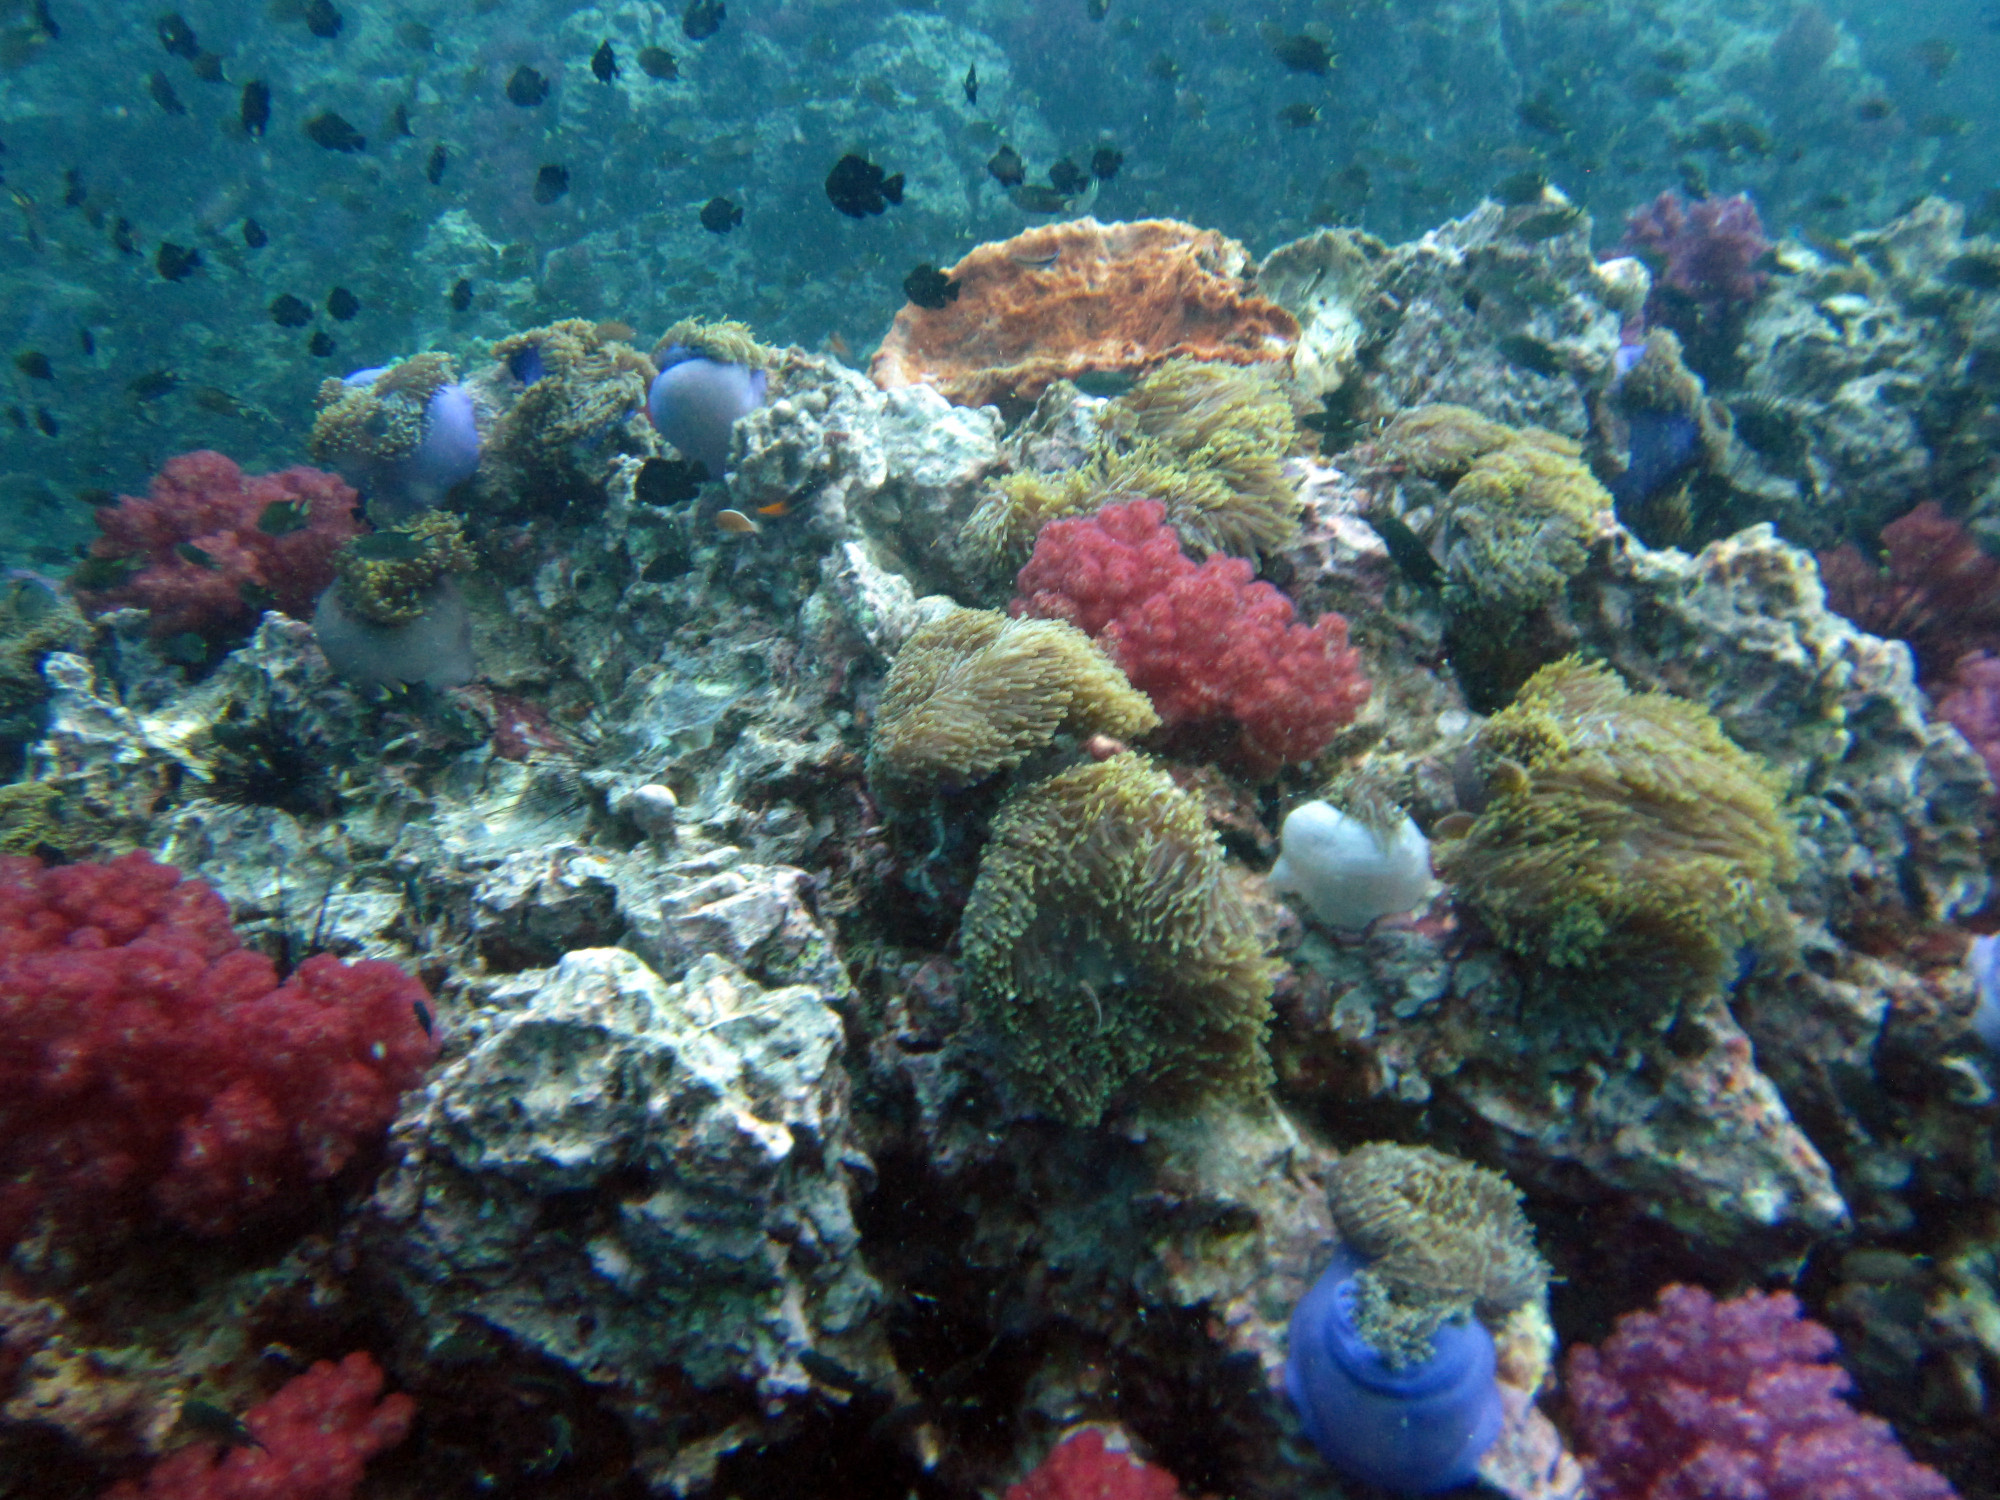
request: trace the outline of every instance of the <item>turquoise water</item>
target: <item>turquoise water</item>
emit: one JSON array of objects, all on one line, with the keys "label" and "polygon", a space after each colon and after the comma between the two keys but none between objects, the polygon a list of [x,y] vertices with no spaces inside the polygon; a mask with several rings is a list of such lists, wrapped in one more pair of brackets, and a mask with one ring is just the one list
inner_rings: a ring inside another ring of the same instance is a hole
[{"label": "turquoise water", "polygon": [[[13,196],[0,245],[7,350],[44,352],[54,379],[39,382],[14,369],[0,445],[8,542],[22,559],[50,567],[89,532],[77,490],[132,491],[172,452],[215,445],[257,468],[296,457],[318,380],[425,346],[461,350],[558,315],[621,320],[649,332],[686,313],[743,318],[769,340],[867,355],[898,305],[905,273],[1041,220],[1012,204],[983,165],[1004,141],[1035,179],[1109,141],[1125,158],[1120,174],[1075,205],[1104,220],[1163,215],[1223,230],[1260,253],[1318,224],[1356,224],[1396,241],[1464,212],[1511,172],[1539,169],[1593,213],[1607,242],[1627,210],[1695,170],[1713,192],[1751,191],[1771,227],[1836,235],[1873,222],[1925,190],[1975,204],[1999,182],[1990,88],[2000,37],[1978,5],[1916,4],[1879,17],[1867,5],[1287,4],[1071,4],[738,3],[715,35],[694,42],[665,5],[345,4],[335,36],[313,36],[299,6],[186,5],[179,10],[212,79],[161,43],[158,5],[50,3],[52,40],[22,0],[8,12],[0,165]],[[831,214],[818,185],[846,150],[873,153],[910,183],[899,210],[861,222]],[[1319,38],[1334,58],[1322,75],[1282,63],[1265,33]],[[348,155],[313,144],[303,126],[329,110],[351,123],[367,146]],[[718,195],[742,206],[743,223],[723,238],[703,231],[699,209]],[[200,251],[202,267],[174,283],[155,270],[162,242]],[[241,125],[243,86],[270,87],[270,123],[254,138]],[[547,80],[547,97],[527,108],[508,101],[507,82],[525,65]],[[275,327],[268,306],[288,294],[313,309],[309,326]],[[533,183],[544,164],[571,171],[566,195],[539,205]],[[672,54],[675,80],[649,78],[637,60],[648,45]],[[324,310],[338,286],[360,302],[344,323]],[[589,62],[608,40],[619,72],[603,84]],[[256,251],[242,243],[246,218],[270,236]],[[469,280],[472,305],[454,312],[450,294]],[[447,157],[437,185],[424,170],[441,146]]]}]

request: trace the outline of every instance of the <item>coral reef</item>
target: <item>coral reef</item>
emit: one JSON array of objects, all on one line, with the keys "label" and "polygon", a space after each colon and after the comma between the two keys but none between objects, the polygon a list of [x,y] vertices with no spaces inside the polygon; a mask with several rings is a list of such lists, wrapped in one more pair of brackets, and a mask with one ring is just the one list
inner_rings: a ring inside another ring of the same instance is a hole
[{"label": "coral reef", "polygon": [[1941,693],[1936,702],[1937,716],[1957,729],[1979,755],[2000,787],[2000,658],[1983,650],[1961,657],[1948,680],[1940,686]]},{"label": "coral reef", "polygon": [[15,771],[26,745],[40,736],[49,691],[40,669],[49,652],[79,650],[90,633],[76,605],[50,582],[34,577],[17,577],[0,583],[0,770]]},{"label": "coral reef", "polygon": [[1560,655],[1539,615],[1581,570],[1612,517],[1612,497],[1580,461],[1578,445],[1538,428],[1511,429],[1457,405],[1430,405],[1407,410],[1390,423],[1373,446],[1373,460],[1386,476],[1369,520],[1383,531],[1395,528],[1423,549],[1422,558],[1398,558],[1407,572],[1437,572],[1446,613],[1445,642],[1462,690],[1474,707],[1490,711],[1504,705],[1532,672]]},{"label": "coral reef", "polygon": [[1680,342],[1670,330],[1658,327],[1648,333],[1600,406],[1603,460],[1600,466],[1622,522],[1652,546],[1684,542],[1696,529],[1690,485],[1697,473],[1718,469],[1727,454],[1727,413],[1718,416],[1700,381],[1682,362]]},{"label": "coral reef", "polygon": [[1882,565],[1872,564],[1852,542],[1818,557],[1830,607],[1873,635],[1906,641],[1915,655],[1921,681],[1936,691],[1951,680],[1962,658],[1973,652],[2000,649],[2000,560],[1987,553],[1964,524],[1946,515],[1936,501],[1925,501],[1881,530]]},{"label": "coral reef", "polygon": [[34,859],[8,858],[0,868],[0,949],[7,1031],[15,1042],[0,1082],[0,1150],[7,1184],[0,1202],[0,1235],[11,1243],[34,1220],[97,1233],[158,1217],[200,1234],[216,1235],[286,1206],[304,1184],[331,1179],[393,1116],[399,1094],[417,1080],[435,1050],[416,1013],[429,998],[423,986],[392,964],[310,957],[281,984],[269,958],[240,946],[224,902],[210,886],[136,852],[107,863],[44,868]]},{"label": "coral reef", "polygon": [[1699,1288],[1676,1284],[1661,1291],[1656,1311],[1627,1313],[1602,1346],[1572,1349],[1566,1367],[1566,1388],[1593,1495],[1605,1500],[1638,1500],[1666,1494],[1728,1494],[1750,1500],[1953,1500],[1957,1492],[1941,1475],[1909,1459],[1884,1421],[1859,1414],[1841,1398],[1851,1379],[1832,1359],[1839,1345],[1830,1330],[1803,1317],[1791,1293],[1748,1294],[1721,1303]]},{"label": "coral reef", "polygon": [[[524,971],[484,985],[455,1057],[414,1100],[398,1130],[398,1164],[378,1190],[372,1213],[372,1253],[435,1327],[473,1318],[554,1359],[595,1372],[631,1425],[636,1462],[660,1484],[678,1469],[686,1482],[722,1429],[742,1419],[773,1421],[785,1406],[805,1403],[817,1360],[871,1373],[887,1365],[875,1314],[880,1291],[861,1264],[849,1193],[868,1162],[850,1136],[837,990],[820,985],[761,985],[715,950],[730,926],[768,920],[776,888],[750,887],[732,901],[713,889],[724,877],[706,873],[707,899],[653,899],[665,946],[699,945],[671,984],[627,949],[573,947],[553,969]],[[589,1234],[548,1233],[547,1205],[561,1200],[589,1210]]]},{"label": "coral reef", "polygon": [[1321,230],[1273,250],[1255,270],[1258,291],[1295,315],[1302,328],[1290,362],[1293,381],[1308,394],[1327,397],[1339,392],[1357,372],[1365,332],[1359,304],[1367,295],[1374,266],[1385,255],[1386,247],[1371,235],[1351,228]]},{"label": "coral reef", "polygon": [[902,646],[887,678],[869,745],[869,778],[879,795],[903,801],[972,784],[1013,767],[1065,734],[1078,741],[1098,733],[1128,739],[1157,727],[1160,718],[1098,647],[1073,626],[1056,621],[1011,619],[997,612],[955,609],[920,626]]},{"label": "coral reef", "polygon": [[1620,250],[1647,261],[1655,274],[1646,310],[1648,320],[1675,329],[1684,343],[1703,343],[1714,336],[1713,322],[1737,314],[1762,293],[1770,279],[1759,263],[1771,246],[1754,205],[1746,194],[1699,198],[1691,203],[1670,189],[1628,215]]},{"label": "coral reef", "polygon": [[[1524,614],[1547,602],[1581,566],[1611,498],[1579,461],[1575,444],[1534,428],[1496,433],[1464,409],[1424,407],[1398,418],[1384,433],[1379,448],[1390,461],[1437,483],[1444,490],[1434,544],[1446,579],[1447,601],[1457,614],[1491,620]],[[1453,423],[1464,431],[1446,436]]]},{"label": "coral reef", "polygon": [[[1600,265],[1591,249],[1589,218],[1548,189],[1547,200],[1512,205],[1489,202],[1407,243],[1384,248],[1352,229],[1331,231],[1345,242],[1337,251],[1312,236],[1274,249],[1264,262],[1274,270],[1272,293],[1327,326],[1307,329],[1305,342],[1328,341],[1345,376],[1312,423],[1326,430],[1321,449],[1332,452],[1360,441],[1378,424],[1420,405],[1460,405],[1511,427],[1537,427],[1580,441],[1590,432],[1589,400],[1613,379],[1622,331],[1644,295],[1616,265]],[[1292,263],[1295,256],[1314,266],[1300,288]],[[1312,302],[1330,281],[1335,288],[1328,306],[1315,308]]]},{"label": "coral reef", "polygon": [[[1503,962],[1483,927],[1462,920],[1381,925],[1361,943],[1334,944],[1307,929],[1292,957],[1299,988],[1279,985],[1273,1050],[1280,1077],[1318,1097],[1440,1103],[1477,1121],[1478,1150],[1538,1198],[1577,1201],[1572,1171],[1622,1197],[1647,1226],[1784,1273],[1812,1238],[1854,1223],[1880,1234],[1918,1222],[1929,1183],[1951,1198],[1991,1171],[1975,1120],[1985,1091],[1953,1083],[1972,1042],[1961,1021],[1948,1021],[1930,944],[1958,952],[1938,924],[1965,921],[1989,899],[1990,779],[1953,729],[1931,722],[1904,647],[1863,634],[1826,608],[1812,556],[1757,527],[1689,555],[1614,536],[1564,594],[1558,634],[1644,688],[1707,706],[1729,736],[1783,776],[1799,862],[1772,942],[1723,962],[1732,990],[1686,1006],[1667,1035],[1634,1028],[1609,995],[1549,1013],[1522,992],[1550,977]],[[1463,747],[1449,707],[1435,711],[1447,732],[1403,793],[1422,822],[1451,815]],[[1593,1279],[1632,1275],[1621,1246],[1582,1254]],[[1358,513],[1366,493],[1314,482],[1315,503]],[[1389,594],[1420,651],[1423,616]],[[1383,640],[1377,616],[1356,619]],[[1885,1047],[1901,1061],[1884,1072]]]},{"label": "coral reef", "polygon": [[1055,521],[1043,528],[1029,562],[1019,573],[1012,613],[1069,620],[1100,642],[1137,689],[1147,694],[1165,725],[1219,724],[1233,731],[1236,751],[1247,766],[1268,774],[1286,761],[1310,761],[1365,704],[1370,689],[1342,617],[1329,611],[1310,627],[1296,623],[1292,604],[1242,559],[1213,555],[1198,566],[1186,557],[1159,501],[1140,500],[1106,507],[1094,518]]},{"label": "coral reef", "polygon": [[1957,205],[1926,197],[1883,226],[1819,250],[1786,240],[1772,253],[1778,275],[1744,319],[1736,355],[1742,366],[1738,382],[1709,389],[1729,407],[1733,437],[1724,469],[1704,479],[1702,538],[1769,520],[1793,543],[1825,550],[1858,538],[1865,543],[1924,496],[1985,534],[2000,511],[2000,470],[1993,415],[2000,373],[1987,353],[2000,290],[1976,284],[1990,243],[1965,235],[1965,211]]},{"label": "coral reef", "polygon": [[1472,744],[1486,805],[1435,848],[1438,872],[1512,950],[1535,961],[1541,980],[1610,1013],[1655,1014],[1679,1000],[1711,992],[1733,971],[1739,950],[1770,933],[1779,883],[1794,871],[1793,836],[1778,807],[1783,781],[1730,741],[1707,711],[1663,694],[1633,694],[1610,669],[1567,659],[1538,671],[1512,705],[1489,721]]},{"label": "coral reef", "polygon": [[963,919],[964,965],[974,1005],[1000,1041],[1015,1079],[1039,1106],[1072,1123],[1093,1124],[1115,1105],[1140,1100],[1173,1104],[1210,1095],[1261,1095],[1269,1075],[1262,1048],[1271,973],[1249,912],[1225,879],[1222,852],[1198,803],[1129,751],[1070,769],[1015,793],[996,818]]},{"label": "coral reef", "polygon": [[[1578,1500],[1584,1480],[1537,1401],[1557,1342],[1676,1278],[1792,1279],[1857,1352],[1856,1377],[1915,1452],[1990,1500],[1995,1216],[1990,944],[1965,952],[1992,888],[1993,781],[1958,731],[1929,719],[1907,652],[1827,612],[1813,559],[1750,517],[1866,540],[1923,485],[1981,534],[1986,248],[1928,209],[1844,248],[1783,246],[1745,323],[1744,364],[1708,398],[1662,328],[1635,342],[1643,267],[1594,261],[1579,205],[1524,171],[1468,217],[1393,248],[1340,229],[1273,253],[1266,285],[1305,324],[1289,366],[1165,361],[1109,402],[1053,382],[1017,426],[916,384],[885,391],[830,357],[669,330],[767,378],[770,400],[730,424],[729,472],[700,495],[614,371],[615,421],[529,484],[490,457],[462,513],[477,565],[454,586],[456,633],[405,656],[427,678],[476,624],[482,684],[459,692],[379,691],[327,635],[275,612],[192,683],[129,610],[36,655],[49,698],[3,831],[51,859],[147,848],[208,880],[279,975],[313,951],[421,971],[445,1065],[404,1098],[379,1160],[370,1140],[317,1189],[302,1168],[228,1240],[184,1232],[144,1195],[90,1223],[156,1225],[154,1239],[22,1233],[0,1322],[0,1468],[62,1493],[93,1494],[158,1458],[190,1396],[213,1425],[313,1360],[372,1348],[424,1414],[371,1484],[414,1493],[762,1495],[800,1486],[998,1495],[1082,1423],[1112,1487],[1138,1473],[1107,1425],[1192,1493],[1324,1500],[1358,1486],[1337,1468],[1358,1396],[1469,1340],[1471,1459],[1378,1471],[1393,1484],[1465,1472],[1513,1500]],[[1157,708],[1179,710],[1232,642],[1223,594],[1342,620],[1367,652],[1368,702],[1297,771],[1260,763],[1234,718],[1189,716],[1165,731],[1110,657],[1119,620],[1196,575],[1219,580]],[[1648,952],[1608,901],[1574,925],[1427,896],[1422,833],[1459,846],[1539,784],[1589,801],[1569,882],[1660,870],[1722,910],[1666,999],[1641,995]],[[622,225],[616,257],[492,244],[463,217],[440,228],[432,262],[484,256],[451,328],[473,348],[525,297],[613,309],[651,221]],[[1144,500],[1125,540],[1091,539],[1065,623],[975,613],[1043,529]],[[564,120],[597,118],[636,85],[669,132],[676,92],[632,59],[643,17],[563,22],[564,56],[615,43],[625,78],[557,82]],[[859,92],[959,96],[965,24],[899,12],[911,53]],[[426,525],[352,550],[348,581],[419,626],[440,616],[413,573]],[[488,434],[549,380],[533,338],[466,382]],[[736,18],[700,61],[854,21],[854,6]],[[1256,875],[1282,852],[1281,875],[1364,920],[1388,899],[1337,877],[1377,873],[1406,912],[1361,926],[1313,920]],[[1324,859],[1277,820],[1316,795],[1356,817]],[[673,298],[729,307],[735,239],[695,228],[715,266]],[[912,215],[953,199],[937,154],[909,159]],[[1286,1379],[1353,1336],[1346,1386]],[[971,559],[998,473],[1022,502]],[[993,116],[1036,170],[1061,144]],[[993,99],[1017,96],[992,51],[972,49]],[[1559,482],[1542,557],[1526,517]],[[1087,193],[1155,192],[1135,170]],[[1573,662],[1508,706],[1530,668]],[[1333,398],[1296,420],[1279,392]],[[1585,678],[1588,713],[1547,686]]]},{"label": "coral reef", "polygon": [[368,1354],[356,1351],[338,1362],[318,1362],[246,1412],[241,1421],[252,1442],[226,1448],[205,1440],[191,1443],[154,1465],[142,1482],[123,1482],[108,1491],[104,1500],[350,1500],[370,1459],[404,1441],[416,1414],[416,1403],[405,1393],[383,1394],[384,1374]]},{"label": "coral reef", "polygon": [[1127,461],[1136,476],[1150,467],[1163,471],[1165,484],[1125,483],[1168,504],[1169,515],[1184,544],[1201,554],[1223,552],[1241,556],[1274,555],[1296,539],[1301,506],[1281,465],[1300,439],[1288,396],[1263,369],[1177,358],[1141,377],[1130,390],[1107,405],[1100,419],[1109,452]]},{"label": "coral reef", "polygon": [[1300,504],[1282,463],[1299,438],[1290,405],[1276,383],[1257,371],[1179,358],[1142,377],[1129,392],[1107,403],[1097,417],[1086,462],[1052,475],[1033,470],[1005,476],[987,489],[954,543],[954,563],[974,587],[1002,576],[1011,578],[1029,558],[1036,536],[1049,521],[1090,515],[1109,503],[1144,497],[1160,503],[1183,544],[1200,557],[1217,551],[1242,556],[1273,556],[1297,539]]},{"label": "coral reef", "polygon": [[128,496],[97,511],[101,534],[71,582],[72,593],[91,615],[131,606],[148,611],[150,632],[163,637],[191,633],[209,642],[225,643],[247,632],[264,609],[274,607],[303,620],[332,577],[334,551],[361,530],[354,516],[357,493],[335,476],[301,466],[263,476],[246,476],[227,456],[204,449],[168,460],[143,497]]},{"label": "coral reef", "polygon": [[1032,403],[1051,382],[1092,374],[1138,373],[1176,357],[1249,364],[1284,361],[1298,333],[1298,324],[1284,309],[1243,289],[1242,278],[1250,263],[1242,246],[1218,233],[1167,219],[1103,224],[1087,218],[1031,228],[1006,241],[978,246],[945,273],[959,286],[959,296],[939,310],[904,305],[870,365],[871,375],[884,390],[923,382],[961,405]]}]

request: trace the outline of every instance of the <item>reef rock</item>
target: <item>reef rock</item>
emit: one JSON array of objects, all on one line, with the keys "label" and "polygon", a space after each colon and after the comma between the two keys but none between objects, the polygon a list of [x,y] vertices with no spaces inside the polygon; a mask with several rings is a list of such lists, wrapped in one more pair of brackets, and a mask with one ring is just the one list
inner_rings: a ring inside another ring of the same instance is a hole
[{"label": "reef rock", "polygon": [[1539,202],[1510,207],[1489,202],[1409,243],[1385,248],[1365,236],[1325,230],[1272,251],[1259,270],[1257,283],[1304,322],[1302,378],[1315,394],[1338,388],[1357,362],[1357,349],[1369,350],[1361,392],[1343,399],[1351,409],[1389,414],[1427,403],[1455,403],[1512,426],[1538,426],[1577,440],[1587,434],[1589,402],[1611,379],[1628,289],[1600,269],[1590,247],[1590,218],[1552,190]]},{"label": "reef rock", "polygon": [[[1516,1179],[1563,1197],[1573,1167],[1701,1243],[1784,1259],[1861,1211],[1889,1226],[1906,1220],[1916,1146],[1866,1129],[1853,1091],[1866,1090],[1886,1120],[1905,1110],[1966,1114],[1935,1081],[1921,1101],[1884,1083],[1868,1059],[1897,1021],[1891,997],[1923,992],[1918,952],[1895,953],[1892,932],[1911,945],[1928,925],[1965,917],[1991,894],[1981,843],[1990,795],[1981,763],[1952,729],[1927,722],[1905,647],[1865,635],[1826,608],[1812,557],[1759,526],[1693,554],[1646,548],[1614,526],[1554,607],[1552,649],[1581,651],[1614,667],[1634,689],[1665,691],[1706,706],[1733,739],[1784,773],[1792,790],[1785,811],[1799,835],[1800,873],[1784,887],[1787,931],[1746,962],[1732,990],[1685,1010],[1668,1039],[1639,1030],[1582,1039],[1607,1018],[1571,1017],[1565,1025],[1520,1007],[1519,982],[1506,960],[1440,908],[1414,922],[1382,925],[1358,946],[1302,938],[1292,984],[1278,994],[1280,1083],[1308,1094],[1361,1090],[1415,1103],[1442,1098],[1476,1118]],[[1421,802],[1457,750],[1454,735],[1407,778]],[[1935,1140],[1953,1129],[1939,1118],[1923,1134]],[[1454,715],[1433,721],[1449,736]]]},{"label": "reef rock", "polygon": [[1777,248],[1781,276],[1748,315],[1739,348],[1741,385],[1726,392],[1735,437],[1725,475],[1731,514],[1774,520],[1789,540],[1821,549],[1874,533],[1922,496],[1938,500],[1952,515],[1967,513],[1989,546],[2000,527],[2000,464],[1994,457],[1992,404],[2000,385],[1989,350],[2000,325],[2000,292],[1992,284],[2000,259],[1990,240],[1964,239],[1964,209],[1930,197],[1882,228],[1852,236],[1852,254],[1840,258],[1788,241]]},{"label": "reef rock", "polygon": [[679,1493],[699,1480],[701,1439],[800,1402],[811,1385],[799,1357],[816,1353],[863,1372],[888,1368],[876,1314],[880,1289],[861,1264],[850,1196],[870,1165],[849,1137],[841,1025],[826,995],[806,985],[765,990],[727,960],[705,955],[670,985],[631,952],[610,948],[572,951],[551,969],[525,972],[482,987],[453,1039],[458,1054],[413,1101],[393,1133],[394,1162],[374,1198],[371,1248],[433,1329],[447,1330],[465,1313],[586,1374],[627,1419],[647,1479]]}]

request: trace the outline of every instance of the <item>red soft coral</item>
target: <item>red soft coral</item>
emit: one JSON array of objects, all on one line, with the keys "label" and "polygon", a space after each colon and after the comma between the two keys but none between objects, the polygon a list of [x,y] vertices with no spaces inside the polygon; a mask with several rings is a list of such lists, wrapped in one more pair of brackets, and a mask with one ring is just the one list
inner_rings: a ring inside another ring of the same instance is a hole
[{"label": "red soft coral", "polygon": [[181,1448],[153,1466],[143,1483],[124,1482],[109,1490],[103,1500],[349,1500],[370,1458],[404,1440],[414,1415],[415,1401],[401,1393],[381,1396],[384,1374],[368,1354],[356,1351],[337,1363],[321,1361],[245,1413],[244,1424],[261,1446],[224,1449],[203,1441]]},{"label": "red soft coral", "polygon": [[1963,524],[1947,516],[1935,501],[1926,501],[1882,529],[1884,565],[1878,569],[1851,544],[1818,555],[1828,606],[1871,634],[1908,642],[1925,686],[1933,691],[1950,678],[1961,659],[1974,650],[2000,650],[2000,561],[1987,554]]},{"label": "red soft coral", "polygon": [[281,985],[269,958],[241,947],[221,897],[210,887],[136,851],[111,862],[43,869],[35,859],[0,858],[0,1063],[0,1246],[10,1242],[38,1211],[61,1225],[163,1217],[199,1234],[224,1234],[309,1183],[331,1177],[392,1120],[400,1094],[418,1079],[436,1050],[415,1009],[429,999],[423,985],[389,962],[310,957]]},{"label": "red soft coral", "polygon": [[1124,1448],[1108,1445],[1104,1430],[1094,1426],[1080,1429],[1064,1439],[1027,1477],[1007,1490],[1005,1500],[1182,1500],[1175,1476],[1160,1467],[1145,1463]]},{"label": "red soft coral", "polygon": [[1056,521],[1044,526],[1037,536],[1033,556],[1017,575],[1017,597],[1010,608],[1013,614],[1066,620],[1096,639],[1112,621],[1196,570],[1196,564],[1182,552],[1177,533],[1164,523],[1165,508],[1156,501],[1142,500],[1103,507],[1095,516]]},{"label": "red soft coral", "polygon": [[1012,613],[1070,620],[1102,643],[1136,687],[1148,695],[1167,726],[1230,720],[1240,727],[1239,752],[1259,773],[1315,756],[1364,704],[1370,691],[1341,615],[1330,612],[1310,627],[1296,623],[1292,604],[1241,559],[1213,555],[1198,566],[1185,556],[1159,502],[1139,500],[1105,507],[1095,517],[1052,522],[1039,532],[1033,556],[1019,574]]},{"label": "red soft coral", "polygon": [[1850,1379],[1831,1359],[1838,1342],[1827,1328],[1804,1318],[1791,1294],[1747,1295],[1720,1304],[1702,1289],[1677,1284],[1662,1291],[1655,1312],[1628,1313],[1601,1349],[1578,1347],[1568,1357],[1567,1382],[1575,1438],[1586,1463],[1593,1500],[1952,1500],[1955,1492],[1940,1474],[1909,1459],[1884,1421],[1857,1413],[1840,1398]]},{"label": "red soft coral", "polygon": [[[191,632],[216,643],[247,632],[267,604],[301,619],[310,618],[317,597],[332,581],[334,552],[361,529],[355,518],[356,492],[335,475],[303,466],[264,476],[247,476],[225,455],[204,449],[169,459],[144,498],[127,496],[96,513],[102,535],[92,544],[91,557],[106,561],[144,559],[144,566],[126,581],[102,589],[77,588],[78,601],[93,615],[123,607],[142,607],[152,615],[151,633],[162,636]],[[282,501],[296,507],[305,524],[286,530],[297,518],[269,509]]]}]

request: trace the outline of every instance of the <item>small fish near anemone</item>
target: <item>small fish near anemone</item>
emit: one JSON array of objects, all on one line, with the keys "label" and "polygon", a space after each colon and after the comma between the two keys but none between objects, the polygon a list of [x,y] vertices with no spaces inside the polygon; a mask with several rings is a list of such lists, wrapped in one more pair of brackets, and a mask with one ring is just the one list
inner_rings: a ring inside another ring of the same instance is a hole
[{"label": "small fish near anemone", "polygon": [[1325,1460],[1343,1474],[1400,1495],[1432,1495],[1473,1481],[1478,1461],[1503,1430],[1503,1411],[1496,1380],[1496,1353],[1492,1335],[1476,1317],[1444,1323],[1434,1334],[1427,1358],[1398,1366],[1361,1336],[1355,1310],[1361,1260],[1343,1250],[1293,1312],[1284,1385],[1307,1435]]},{"label": "small fish near anemone", "polygon": [[648,411],[656,430],[684,456],[702,463],[711,478],[720,479],[725,471],[733,425],[740,418],[764,404],[769,380],[766,371],[707,358],[679,344],[660,355],[662,367],[652,382],[648,394]]}]

